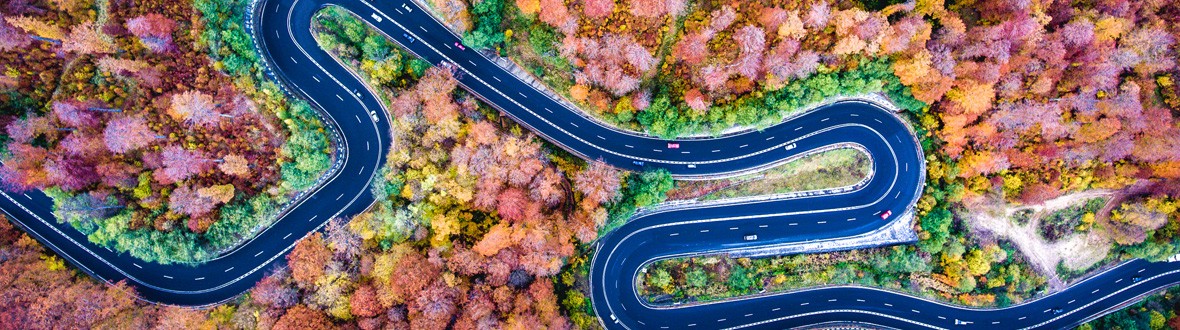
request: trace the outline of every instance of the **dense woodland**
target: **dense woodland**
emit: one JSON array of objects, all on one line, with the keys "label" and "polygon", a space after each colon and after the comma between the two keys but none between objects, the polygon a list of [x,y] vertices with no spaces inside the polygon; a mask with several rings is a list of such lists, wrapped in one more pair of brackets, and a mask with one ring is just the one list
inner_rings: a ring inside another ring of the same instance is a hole
[{"label": "dense woodland", "polygon": [[[219,3],[199,2],[201,14],[187,3],[56,1],[15,1],[1,7],[0,33],[5,69],[0,123],[3,127],[3,162],[0,173],[4,186],[15,191],[41,189],[54,198],[57,217],[88,234],[92,241],[148,260],[194,262],[206,259],[265,226],[294,191],[308,188],[329,163],[328,144],[320,123],[305,104],[289,107],[273,86],[261,87],[258,63],[242,62],[240,54],[257,61],[242,28],[225,29],[225,21],[241,20],[241,3],[219,4],[237,7],[237,15],[214,12]],[[221,30],[212,35],[206,28]]]},{"label": "dense woodland", "polygon": [[[1099,188],[1122,191],[1115,207],[1095,211],[1087,227],[1111,233],[1114,253],[1108,262],[1135,257],[1161,259],[1178,252],[1180,180],[1180,89],[1176,84],[1180,7],[1169,1],[1090,0],[1086,1],[928,0],[899,3],[845,1],[517,0],[431,0],[432,9],[464,34],[464,42],[511,58],[594,115],[621,126],[666,137],[764,126],[832,96],[882,92],[902,108],[920,136],[929,161],[927,190],[917,205],[919,244],[868,250],[762,259],[677,260],[644,275],[655,299],[717,299],[754,292],[835,283],[880,286],[977,306],[1012,304],[1045,292],[1045,281],[1008,242],[970,231],[968,210],[994,201],[1035,204],[1068,192]],[[155,319],[177,327],[278,328],[597,328],[584,291],[591,241],[628,219],[637,208],[661,202],[674,184],[667,172],[623,173],[599,163],[583,161],[550,146],[459,89],[447,69],[429,68],[339,9],[329,7],[314,18],[318,42],[359,73],[385,99],[394,123],[389,162],[372,188],[379,200],[370,211],[349,219],[334,219],[327,229],[300,242],[288,257],[289,267],[277,269],[249,293],[231,303],[203,311],[148,306],[134,300],[126,285],[104,286],[74,272],[5,222],[0,222],[0,294],[14,302],[0,307],[0,323],[42,328],[67,322],[82,327],[152,327]],[[5,154],[0,176],[11,189],[45,188],[58,200],[58,212],[94,240],[149,259],[207,258],[265,223],[290,193],[309,186],[330,161],[324,133],[307,104],[286,99],[264,73],[241,22],[245,1],[198,0],[190,3],[15,1],[0,6],[0,52],[6,63],[0,95]],[[1164,303],[1155,302],[1097,321],[1095,326],[1179,323]]]}]

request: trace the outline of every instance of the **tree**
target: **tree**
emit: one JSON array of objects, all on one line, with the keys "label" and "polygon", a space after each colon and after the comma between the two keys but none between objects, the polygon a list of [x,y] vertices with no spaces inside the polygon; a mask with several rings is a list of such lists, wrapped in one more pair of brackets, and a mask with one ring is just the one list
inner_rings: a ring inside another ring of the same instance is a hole
[{"label": "tree", "polygon": [[103,54],[115,52],[116,48],[114,43],[106,36],[99,31],[99,26],[94,22],[87,22],[73,26],[70,33],[62,43],[62,49],[69,52],[73,52],[81,54]]},{"label": "tree", "polygon": [[456,302],[455,300],[459,292],[455,289],[448,286],[441,280],[437,280],[433,284],[420,293],[416,298],[407,304],[410,314],[411,328],[418,329],[445,329],[453,316],[457,310]]},{"label": "tree", "polygon": [[65,31],[59,27],[45,22],[36,18],[24,16],[7,16],[5,18],[8,24],[24,30],[33,35],[46,39],[55,41],[59,41],[65,38]]},{"label": "tree", "polygon": [[355,290],[350,298],[350,312],[354,315],[362,317],[373,317],[385,310],[377,299],[377,291],[372,285],[366,284],[362,284]]},{"label": "tree", "polygon": [[561,0],[539,0],[539,6],[541,9],[539,15],[540,20],[558,29],[568,36],[572,36],[573,32],[576,27],[576,22],[570,14],[566,4]]},{"label": "tree", "polygon": [[523,191],[512,186],[511,188],[505,189],[499,194],[496,209],[497,213],[501,218],[511,222],[516,222],[524,220],[526,214],[525,210],[529,202]]},{"label": "tree", "polygon": [[280,271],[265,277],[256,284],[250,291],[250,297],[254,303],[277,309],[286,309],[296,304],[299,298],[299,294],[297,290],[283,283],[284,279],[291,274],[284,271]]},{"label": "tree", "polygon": [[505,248],[514,244],[512,237],[512,229],[504,223],[500,223],[492,226],[479,242],[472,248],[472,250],[486,257],[495,255]]},{"label": "tree", "polygon": [[212,97],[199,91],[193,90],[175,94],[171,97],[171,105],[168,110],[168,114],[174,119],[181,122],[198,124],[203,127],[211,126],[217,122],[219,116],[215,111],[215,107]]},{"label": "tree", "polygon": [[238,155],[230,155],[223,157],[223,162],[218,165],[218,168],[224,173],[230,175],[242,177],[248,176],[250,173],[250,167],[248,161],[245,157]]},{"label": "tree", "polygon": [[176,145],[168,145],[161,153],[163,168],[154,172],[154,177],[159,183],[168,184],[185,180],[193,175],[203,172],[209,167],[210,162],[200,150],[188,150]]},{"label": "tree", "polygon": [[582,4],[583,8],[582,9],[585,16],[593,18],[602,18],[611,14],[615,6],[614,0],[584,0]]},{"label": "tree", "polygon": [[503,0],[481,0],[473,3],[470,12],[474,19],[474,28],[464,36],[465,43],[474,48],[492,48],[504,42],[505,36],[504,32],[501,27],[503,14]]},{"label": "tree", "polygon": [[148,48],[155,52],[163,52],[172,48],[172,33],[176,26],[176,22],[158,13],[151,13],[140,16],[127,20],[125,24],[128,30],[137,37]]},{"label": "tree", "polygon": [[321,234],[316,232],[299,241],[287,256],[289,266],[291,269],[291,275],[295,282],[302,287],[312,287],[318,279],[324,276],[324,268],[331,259],[331,253],[326,246]]},{"label": "tree", "polygon": [[689,34],[681,39],[676,45],[673,51],[674,56],[690,65],[697,65],[703,62],[708,55],[708,50],[707,43],[709,39],[703,32]]},{"label": "tree", "polygon": [[708,274],[702,269],[696,268],[686,273],[686,283],[690,286],[696,288],[705,288],[708,284]]},{"label": "tree", "polygon": [[198,191],[185,184],[172,191],[169,197],[169,207],[174,211],[193,217],[200,217],[210,212],[215,206],[215,201],[200,195]]},{"label": "tree", "polygon": [[334,328],[331,320],[321,312],[307,307],[301,304],[286,310],[282,317],[275,323],[273,329],[278,330],[324,329]]},{"label": "tree", "polygon": [[709,101],[705,97],[700,91],[699,89],[694,88],[686,91],[684,95],[684,103],[694,110],[701,111],[707,110],[709,106]]},{"label": "tree", "polygon": [[434,280],[438,277],[440,271],[437,266],[428,262],[418,251],[411,251],[403,255],[396,265],[397,273],[389,279],[389,284],[387,287],[390,291],[394,303],[403,303],[416,297]]},{"label": "tree", "polygon": [[584,204],[582,208],[590,209],[594,206],[607,202],[614,198],[620,188],[619,171],[608,165],[600,161],[594,161],[589,163],[588,167],[584,170],[575,175],[574,180],[576,189],[583,194],[583,201],[590,204]]},{"label": "tree", "polygon": [[107,125],[103,132],[104,141],[106,146],[110,151],[121,154],[141,148],[149,145],[156,135],[147,125],[146,121],[142,117],[136,116],[128,116],[112,119]]},{"label": "tree", "polygon": [[218,203],[225,203],[229,201],[234,197],[235,187],[231,184],[224,184],[220,185],[215,185],[203,188],[197,189],[198,195]]},{"label": "tree", "polygon": [[0,51],[7,51],[27,47],[32,41],[32,39],[28,37],[28,34],[21,31],[16,27],[9,24],[7,20],[0,20]]}]

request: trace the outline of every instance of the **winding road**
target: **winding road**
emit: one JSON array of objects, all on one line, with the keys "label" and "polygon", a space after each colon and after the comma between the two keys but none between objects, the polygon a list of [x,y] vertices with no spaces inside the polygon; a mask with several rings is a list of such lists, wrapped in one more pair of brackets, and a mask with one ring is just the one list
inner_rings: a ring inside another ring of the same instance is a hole
[{"label": "winding road", "polygon": [[[992,328],[1067,328],[1180,281],[1180,263],[1126,262],[1058,293],[1003,310],[960,308],[898,293],[862,287],[831,287],[755,296],[715,303],[664,307],[645,304],[635,291],[636,279],[646,264],[656,259],[705,253],[724,253],[810,240],[837,238],[871,232],[893,221],[905,221],[924,184],[924,159],[911,129],[895,113],[868,102],[846,101],[823,106],[769,128],[718,137],[670,141],[612,128],[560,104],[474,51],[457,46],[458,38],[417,4],[403,0],[372,2],[360,0],[259,0],[248,23],[273,74],[291,93],[308,100],[324,112],[327,125],[339,141],[335,166],[316,189],[301,198],[270,227],[246,243],[216,259],[197,266],[149,263],[96,246],[67,224],[58,223],[51,213],[52,202],[39,192],[1,194],[0,208],[35,238],[84,271],[106,282],[128,281],[144,300],[175,305],[200,306],[220,303],[246,291],[272,268],[280,266],[297,240],[321,228],[331,217],[356,215],[373,203],[367,184],[384,161],[390,133],[388,112],[365,84],[318,47],[310,31],[311,15],[325,5],[338,5],[354,13],[415,54],[435,65],[447,63],[460,72],[459,84],[547,140],[586,159],[597,159],[626,170],[665,168],[681,179],[736,175],[776,165],[808,152],[837,145],[862,149],[873,158],[873,176],[857,189],[843,192],[672,208],[639,216],[599,240],[590,275],[593,304],[605,327],[613,329],[782,328],[836,321],[859,322],[897,328],[987,327]],[[758,235],[756,240],[744,240],[745,235]]]}]

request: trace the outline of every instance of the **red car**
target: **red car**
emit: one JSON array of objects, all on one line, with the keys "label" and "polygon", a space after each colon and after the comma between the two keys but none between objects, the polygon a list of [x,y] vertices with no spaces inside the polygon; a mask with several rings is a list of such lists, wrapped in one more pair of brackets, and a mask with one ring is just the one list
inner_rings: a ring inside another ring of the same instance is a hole
[{"label": "red car", "polygon": [[668,143],[668,145],[667,145],[669,149],[677,149],[681,146],[677,143]]},{"label": "red car", "polygon": [[890,215],[892,214],[890,210],[884,210],[880,215],[880,216],[883,220],[887,220]]},{"label": "red car", "polygon": [[454,45],[461,50],[465,50],[465,47],[458,42],[455,42]]}]

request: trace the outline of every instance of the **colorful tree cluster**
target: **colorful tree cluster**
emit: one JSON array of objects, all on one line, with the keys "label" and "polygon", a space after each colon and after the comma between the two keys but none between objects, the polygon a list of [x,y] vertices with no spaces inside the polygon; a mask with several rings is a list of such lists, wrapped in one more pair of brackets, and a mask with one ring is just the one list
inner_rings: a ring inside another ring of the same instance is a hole
[{"label": "colorful tree cluster", "polygon": [[[106,6],[79,2],[32,2],[18,2],[0,9],[4,16],[0,29],[6,37],[1,57],[23,59],[11,61],[5,80],[0,121],[5,152],[0,177],[6,187],[14,190],[43,189],[57,200],[57,213],[99,244],[118,248],[150,260],[198,262],[250,234],[273,213],[244,214],[237,212],[221,213],[222,208],[270,210],[289,197],[293,190],[307,188],[310,180],[288,170],[298,165],[314,177],[328,166],[327,142],[316,119],[307,120],[310,109],[294,120],[283,109],[263,110],[256,100],[272,105],[274,100],[262,97],[249,77],[232,78],[219,72],[200,46],[211,41],[195,39],[197,12],[187,3],[170,4],[117,2]],[[318,143],[294,162],[295,149]],[[175,248],[146,249],[156,244]]]}]

